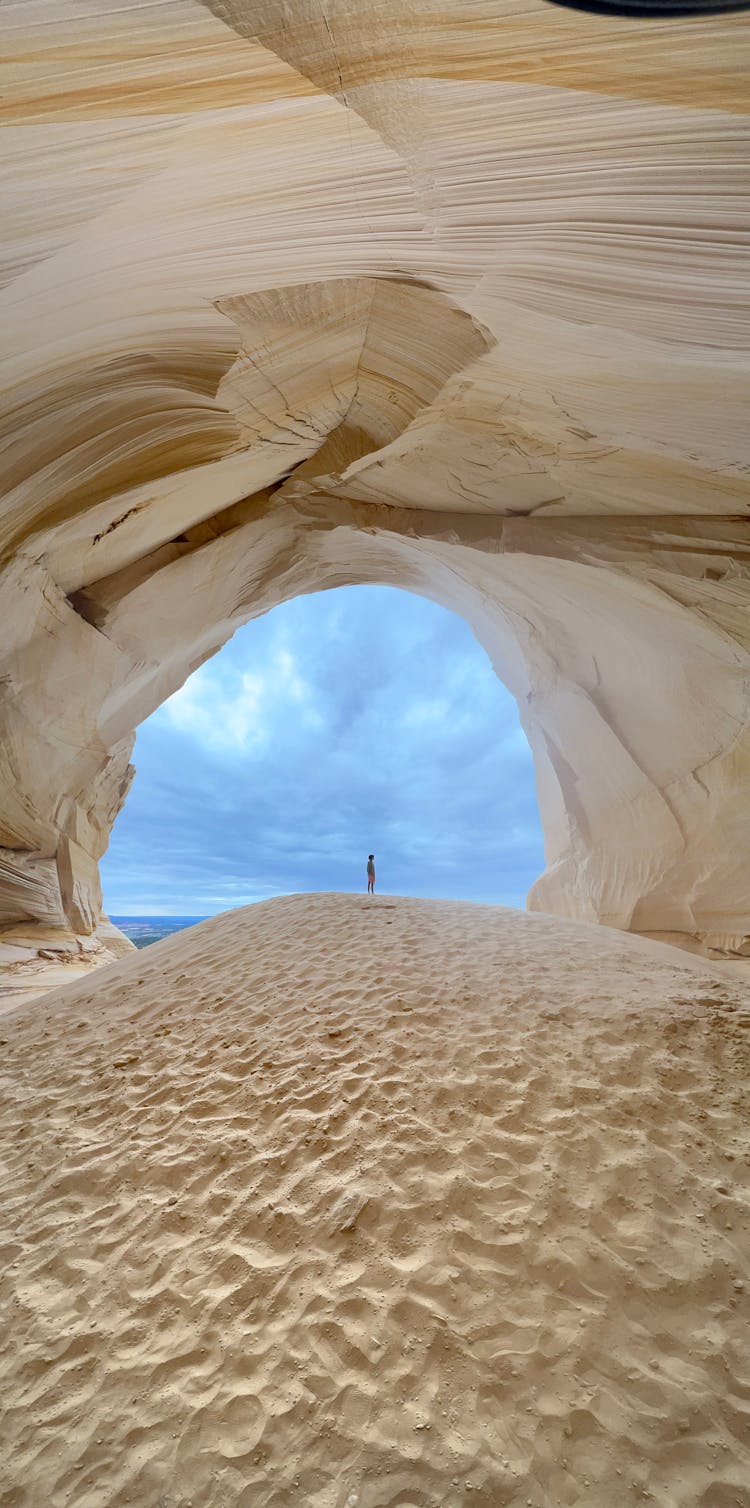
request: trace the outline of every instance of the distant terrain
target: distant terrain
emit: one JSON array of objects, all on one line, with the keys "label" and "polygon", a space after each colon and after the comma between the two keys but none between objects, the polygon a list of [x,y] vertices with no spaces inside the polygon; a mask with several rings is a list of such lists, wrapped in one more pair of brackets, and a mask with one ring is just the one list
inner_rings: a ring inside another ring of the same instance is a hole
[{"label": "distant terrain", "polygon": [[111,921],[131,939],[137,948],[144,948],[178,931],[196,924],[207,918],[198,916],[144,916],[134,917],[112,916]]}]

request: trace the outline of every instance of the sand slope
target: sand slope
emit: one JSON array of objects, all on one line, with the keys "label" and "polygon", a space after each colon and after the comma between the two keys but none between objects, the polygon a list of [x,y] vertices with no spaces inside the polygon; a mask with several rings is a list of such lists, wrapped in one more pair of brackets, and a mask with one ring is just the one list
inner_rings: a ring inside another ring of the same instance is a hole
[{"label": "sand slope", "polygon": [[509,1504],[726,1508],[750,1504],[750,1362],[748,1358],[748,1131],[742,1101],[750,1043],[750,988],[670,950],[599,929],[494,908],[387,898],[312,896],[270,902],[206,923],[36,1003],[1,1022],[2,1078],[2,1508],[96,1508],[188,1502],[195,1508],[422,1508]]}]

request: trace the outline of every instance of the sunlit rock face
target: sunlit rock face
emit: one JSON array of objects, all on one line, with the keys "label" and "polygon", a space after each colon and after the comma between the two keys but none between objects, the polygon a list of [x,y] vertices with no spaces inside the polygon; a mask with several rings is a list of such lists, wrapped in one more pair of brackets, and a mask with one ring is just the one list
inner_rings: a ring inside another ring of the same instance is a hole
[{"label": "sunlit rock face", "polygon": [[741,952],[750,937],[750,674],[747,308],[748,15],[730,14],[636,20],[528,0],[413,0],[373,6],[368,0],[170,0],[134,7],[57,0],[45,6],[6,5],[0,17],[11,67],[4,94],[3,499],[0,529],[2,748],[0,755],[0,921],[96,935],[102,904],[97,865],[130,783],[133,730],[243,623],[295,594],[354,582],[384,582],[423,592],[465,616],[515,696],[534,752],[549,866],[530,894],[530,906],[634,930],[666,933]]}]

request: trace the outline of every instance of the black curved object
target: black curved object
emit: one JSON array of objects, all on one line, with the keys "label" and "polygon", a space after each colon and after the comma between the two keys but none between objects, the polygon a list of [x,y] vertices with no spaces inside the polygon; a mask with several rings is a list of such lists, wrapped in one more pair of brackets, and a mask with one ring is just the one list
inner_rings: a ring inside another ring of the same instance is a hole
[{"label": "black curved object", "polygon": [[645,19],[651,17],[664,19],[722,12],[740,11],[750,8],[750,0],[549,0],[549,2],[567,8],[585,11],[602,16],[615,15]]}]

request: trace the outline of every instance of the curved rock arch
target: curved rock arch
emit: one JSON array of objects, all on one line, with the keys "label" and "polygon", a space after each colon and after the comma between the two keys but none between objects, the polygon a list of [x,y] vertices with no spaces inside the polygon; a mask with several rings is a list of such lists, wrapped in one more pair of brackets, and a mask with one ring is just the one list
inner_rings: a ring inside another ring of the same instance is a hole
[{"label": "curved rock arch", "polygon": [[[41,193],[19,193],[1,300],[9,334],[0,579],[4,737],[0,768],[0,917],[96,932],[102,904],[96,867],[129,784],[132,730],[246,619],[301,591],[378,580],[426,593],[465,616],[517,699],[535,757],[549,868],[530,895],[531,905],[635,930],[680,933],[721,949],[742,949],[750,933],[748,497],[743,441],[747,408],[741,192],[749,137],[737,112],[733,60],[748,23],[736,15],[691,22],[690,36],[666,23],[602,22],[531,0],[525,20],[514,6],[474,6],[446,44],[444,7],[395,8],[393,28],[371,36],[372,8],[298,3],[293,57],[268,28],[279,7],[241,6],[242,28],[223,6],[175,0],[122,34],[107,7],[77,22],[82,60],[97,43],[97,74],[74,61],[38,85],[55,27],[33,28],[13,83],[10,186],[32,165]],[[646,33],[658,52],[645,78],[633,79],[632,53]]]}]

